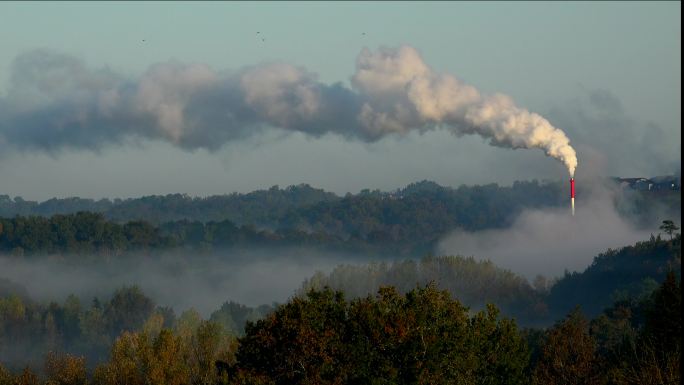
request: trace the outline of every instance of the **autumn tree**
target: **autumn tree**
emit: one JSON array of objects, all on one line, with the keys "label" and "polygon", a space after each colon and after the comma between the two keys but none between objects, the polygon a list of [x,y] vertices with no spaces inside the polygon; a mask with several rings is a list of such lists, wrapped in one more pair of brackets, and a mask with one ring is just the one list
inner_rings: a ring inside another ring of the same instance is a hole
[{"label": "autumn tree", "polygon": [[87,385],[87,376],[85,362],[85,357],[79,357],[68,354],[63,355],[59,355],[53,352],[49,352],[45,360],[45,372],[47,379],[45,385]]},{"label": "autumn tree", "polygon": [[511,321],[499,319],[498,312],[493,306],[471,318],[466,307],[450,297],[448,292],[438,290],[432,285],[410,291],[405,295],[390,287],[382,288],[377,295],[347,302],[341,293],[329,289],[309,291],[305,297],[296,297],[262,320],[247,325],[245,337],[241,338],[237,356],[237,370],[264,376],[280,384],[525,384],[524,372],[528,361],[527,347]]},{"label": "autumn tree", "polygon": [[136,385],[181,385],[190,383],[190,375],[186,363],[188,356],[179,338],[175,336],[168,330],[163,329],[153,341],[146,332],[137,333],[125,332],[116,340],[112,349],[110,361],[96,368],[93,378],[94,383],[100,385],[115,385],[119,384]]},{"label": "autumn tree", "polygon": [[311,291],[306,298],[295,298],[262,320],[247,324],[245,337],[241,338],[237,356],[238,367],[245,370],[250,370],[275,380],[277,384],[342,384],[349,369],[349,357],[344,348],[342,337],[345,333],[346,303],[341,292],[323,291]]},{"label": "autumn tree", "polygon": [[0,385],[13,385],[13,381],[14,377],[1,363],[0,365]]},{"label": "autumn tree", "polygon": [[14,378],[12,385],[39,385],[39,378],[30,368],[26,367],[19,375]]},{"label": "autumn tree", "polygon": [[596,342],[589,332],[588,323],[577,306],[563,321],[558,323],[546,333],[545,342],[542,346],[539,359],[533,372],[533,383],[540,385],[588,385],[596,383],[598,376],[597,369]]}]

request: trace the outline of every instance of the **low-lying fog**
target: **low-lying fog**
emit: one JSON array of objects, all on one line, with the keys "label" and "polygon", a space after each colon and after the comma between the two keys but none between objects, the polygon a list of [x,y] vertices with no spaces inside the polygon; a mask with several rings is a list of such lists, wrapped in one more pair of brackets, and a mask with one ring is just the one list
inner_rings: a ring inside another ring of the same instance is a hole
[{"label": "low-lying fog", "polygon": [[[228,300],[252,306],[285,301],[292,296],[306,278],[311,277],[316,271],[329,272],[338,264],[365,264],[379,259],[366,255],[337,254],[311,249],[254,249],[245,251],[225,251],[204,255],[191,252],[176,252],[154,257],[140,255],[133,257],[103,259],[24,257],[0,257],[0,276],[24,287],[33,299],[63,301],[68,294],[75,294],[88,303],[94,297],[105,299],[123,285],[137,285],[160,305],[173,307],[177,313],[193,308],[206,317]],[[576,215],[571,217],[569,208],[524,211],[510,228],[475,232],[456,231],[445,236],[438,244],[435,251],[436,255],[462,255],[491,260],[497,265],[532,279],[539,274],[550,278],[561,276],[565,270],[581,271],[589,265],[597,254],[607,249],[629,245],[658,233],[658,224],[653,224],[646,228],[637,229],[614,210],[613,198],[620,191],[610,189],[597,183],[586,183],[593,188],[578,195]],[[663,212],[661,217],[681,223],[681,215]]]},{"label": "low-lying fog", "polygon": [[5,278],[26,288],[33,299],[63,301],[66,296],[73,293],[89,302],[93,297],[106,298],[123,285],[137,285],[159,305],[172,306],[177,313],[193,308],[205,316],[217,309],[226,301],[233,301],[252,306],[286,301],[301,285],[303,281],[318,271],[329,271],[336,265],[345,262],[360,263],[368,261],[345,255],[340,255],[300,249],[217,252],[209,256],[183,256],[175,254],[158,257],[137,256],[118,259],[114,258],[106,262],[79,262],[62,259],[0,257],[0,278]]},{"label": "low-lying fog", "polygon": [[[437,254],[456,254],[472,256],[478,259],[489,259],[497,265],[532,279],[539,274],[549,277],[561,276],[566,271],[582,271],[590,264],[595,256],[609,248],[618,248],[649,239],[651,234],[659,234],[658,224],[652,224],[645,228],[638,228],[618,214],[613,203],[615,194],[622,194],[619,190],[595,182],[587,184],[592,188],[576,198],[576,214],[572,217],[568,198],[568,208],[538,209],[523,210],[510,228],[475,232],[455,231],[442,239],[437,248]],[[671,219],[680,224],[682,215],[663,212],[656,215],[663,219]]]}]

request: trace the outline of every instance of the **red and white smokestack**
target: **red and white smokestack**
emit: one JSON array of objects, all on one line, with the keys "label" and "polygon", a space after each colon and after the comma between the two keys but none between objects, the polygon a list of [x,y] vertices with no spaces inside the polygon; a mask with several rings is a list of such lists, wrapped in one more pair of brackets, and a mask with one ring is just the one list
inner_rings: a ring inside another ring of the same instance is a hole
[{"label": "red and white smokestack", "polygon": [[571,178],[570,181],[570,192],[571,202],[572,214],[574,217],[575,211],[575,183],[574,178]]}]

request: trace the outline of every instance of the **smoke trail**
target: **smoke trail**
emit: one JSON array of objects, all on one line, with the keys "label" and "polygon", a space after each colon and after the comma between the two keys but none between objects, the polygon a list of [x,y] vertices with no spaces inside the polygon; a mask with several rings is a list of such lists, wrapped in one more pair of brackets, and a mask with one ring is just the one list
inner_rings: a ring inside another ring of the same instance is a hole
[{"label": "smoke trail", "polygon": [[354,87],[370,100],[363,105],[360,117],[364,127],[379,135],[389,132],[402,132],[414,128],[426,129],[440,124],[446,125],[457,134],[477,134],[489,139],[492,145],[510,148],[538,148],[543,150],[546,154],[563,162],[573,177],[577,164],[576,154],[564,132],[554,127],[541,116],[515,106],[511,98],[505,95],[482,96],[474,87],[464,84],[451,75],[435,73],[427,66],[414,48],[405,46],[396,49],[380,49],[376,54],[364,48],[357,61],[357,71],[352,80]]},{"label": "smoke trail", "polygon": [[227,75],[200,64],[184,64],[172,61],[153,65],[137,80],[127,79],[108,70],[90,70],[80,61],[70,56],[39,50],[19,56],[13,65],[9,91],[0,101],[0,143],[51,152],[65,147],[95,149],[110,143],[120,143],[137,138],[164,140],[186,149],[204,148],[215,151],[228,141],[237,140],[269,127],[302,132],[315,137],[332,133],[351,139],[374,141],[388,135],[445,128],[457,135],[476,134],[488,139],[491,145],[510,148],[537,148],[564,163],[572,176],[577,164],[576,155],[566,135],[541,116],[518,107],[506,95],[483,96],[474,88],[449,75],[435,72],[424,63],[417,50],[407,45],[396,48],[381,48],[375,52],[365,49],[358,56],[351,89],[340,84],[327,85],[318,81],[316,75],[302,68],[282,63],[271,63],[248,67]]}]

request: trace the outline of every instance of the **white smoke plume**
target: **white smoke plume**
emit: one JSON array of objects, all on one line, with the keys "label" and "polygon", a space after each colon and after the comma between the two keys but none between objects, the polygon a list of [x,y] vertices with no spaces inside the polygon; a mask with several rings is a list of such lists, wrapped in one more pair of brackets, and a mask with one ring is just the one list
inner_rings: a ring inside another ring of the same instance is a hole
[{"label": "white smoke plume", "polygon": [[168,62],[154,65],[137,80],[127,79],[108,70],[90,70],[80,61],[67,55],[41,50],[23,55],[15,59],[9,92],[0,101],[0,143],[50,151],[68,147],[96,149],[110,142],[120,142],[138,137],[165,140],[186,149],[201,148],[215,150],[228,141],[250,135],[268,126],[319,136],[332,133],[348,138],[375,141],[387,135],[444,128],[457,135],[476,134],[488,139],[491,145],[510,148],[537,148],[562,162],[573,176],[577,163],[576,154],[564,132],[554,127],[544,117],[516,106],[509,97],[499,94],[487,96],[451,75],[435,72],[425,63],[416,49],[408,46],[396,48],[364,49],[358,56],[351,89],[340,84],[327,85],[319,82],[315,74],[305,69],[282,63],[271,63],[245,68],[230,74],[220,73],[205,65]]},{"label": "white smoke plume", "polygon": [[492,145],[511,148],[538,148],[564,163],[572,177],[577,165],[576,154],[564,132],[554,127],[541,116],[515,106],[511,98],[501,94],[482,96],[474,87],[464,84],[451,75],[436,73],[427,66],[414,48],[404,46],[397,49],[382,49],[374,53],[364,48],[357,61],[357,71],[352,80],[353,87],[368,98],[359,117],[363,126],[373,134],[382,135],[388,132],[404,132],[409,129],[428,129],[437,125],[446,125],[457,134],[476,134],[489,139]]}]

